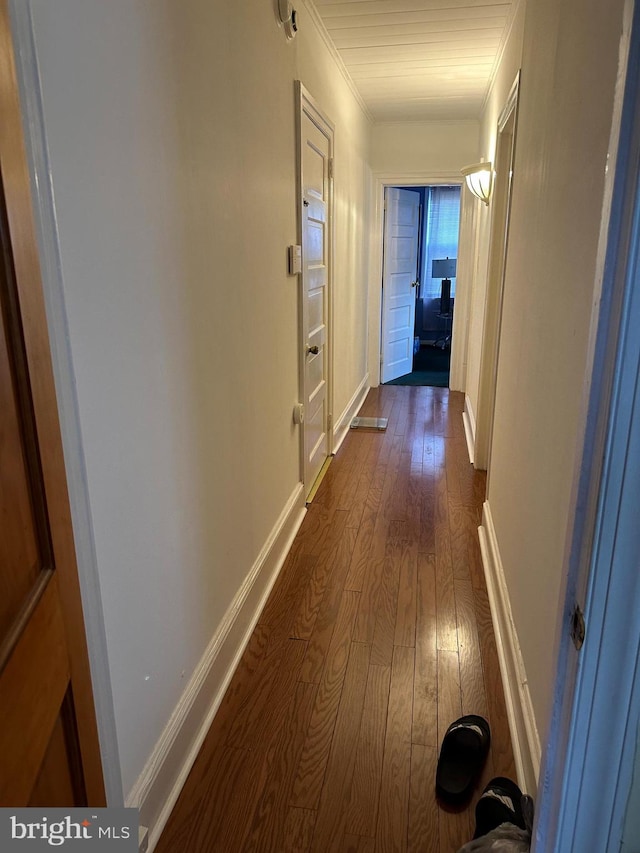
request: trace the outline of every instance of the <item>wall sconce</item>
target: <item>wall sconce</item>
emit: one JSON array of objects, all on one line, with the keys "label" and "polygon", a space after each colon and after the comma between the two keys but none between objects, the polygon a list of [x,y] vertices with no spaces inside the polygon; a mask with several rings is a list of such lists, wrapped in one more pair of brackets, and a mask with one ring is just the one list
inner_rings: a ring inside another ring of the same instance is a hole
[{"label": "wall sconce", "polygon": [[296,11],[293,7],[291,0],[278,0],[278,10],[279,18],[284,27],[286,36],[290,40],[294,38],[298,28],[297,23],[297,15]]},{"label": "wall sconce", "polygon": [[492,164],[490,161],[472,165],[461,169],[461,173],[465,177],[468,188],[476,197],[488,205],[492,190],[492,177],[493,173]]}]

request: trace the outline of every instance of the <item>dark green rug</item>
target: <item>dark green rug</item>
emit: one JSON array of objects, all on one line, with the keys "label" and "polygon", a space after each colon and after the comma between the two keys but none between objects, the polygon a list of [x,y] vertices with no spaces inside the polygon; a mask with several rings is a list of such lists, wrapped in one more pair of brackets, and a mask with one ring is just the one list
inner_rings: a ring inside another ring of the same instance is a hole
[{"label": "dark green rug", "polygon": [[419,352],[414,356],[412,372],[384,384],[391,385],[449,387],[450,349],[446,347],[444,351],[438,347],[428,346],[422,346]]}]

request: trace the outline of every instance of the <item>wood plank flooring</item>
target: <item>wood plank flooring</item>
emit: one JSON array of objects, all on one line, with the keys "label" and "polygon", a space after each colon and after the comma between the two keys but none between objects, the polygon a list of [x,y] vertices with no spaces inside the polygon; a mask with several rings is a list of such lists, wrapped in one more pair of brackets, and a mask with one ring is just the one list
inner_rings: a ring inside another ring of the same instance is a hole
[{"label": "wood plank flooring", "polygon": [[443,808],[435,799],[434,784],[439,744],[448,724],[463,713],[480,713],[490,721],[493,743],[478,791],[494,775],[516,776],[477,532],[486,479],[469,464],[462,425],[463,395],[440,388],[383,386],[370,392],[361,414],[390,418],[386,433],[351,431],[334,459],[307,514],[198,757],[156,849],[158,853],[232,853],[239,850],[290,853],[453,853],[472,836],[474,801],[462,812]]}]

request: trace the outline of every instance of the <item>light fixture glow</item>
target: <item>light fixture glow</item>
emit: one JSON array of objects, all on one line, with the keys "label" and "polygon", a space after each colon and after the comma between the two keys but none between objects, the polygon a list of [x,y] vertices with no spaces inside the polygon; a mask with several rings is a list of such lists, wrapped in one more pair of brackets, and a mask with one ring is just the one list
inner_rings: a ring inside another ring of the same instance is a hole
[{"label": "light fixture glow", "polygon": [[484,162],[461,168],[461,173],[465,177],[468,188],[475,196],[488,205],[492,190],[492,179],[493,171],[491,162]]}]

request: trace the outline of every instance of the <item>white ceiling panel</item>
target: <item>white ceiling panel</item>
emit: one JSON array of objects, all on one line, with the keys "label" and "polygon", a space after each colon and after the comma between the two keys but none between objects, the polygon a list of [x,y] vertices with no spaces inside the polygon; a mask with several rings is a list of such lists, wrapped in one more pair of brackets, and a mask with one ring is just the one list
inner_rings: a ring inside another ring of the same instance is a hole
[{"label": "white ceiling panel", "polygon": [[498,28],[472,31],[410,33],[393,35],[389,34],[381,34],[361,36],[337,37],[332,34],[332,39],[335,45],[340,51],[372,49],[382,47],[396,51],[405,47],[420,48],[425,45],[435,44],[467,49],[476,44],[487,45],[499,45],[501,32]]},{"label": "white ceiling panel", "polygon": [[347,67],[374,62],[383,62],[391,66],[395,65],[397,53],[401,52],[404,59],[416,60],[422,58],[446,58],[450,56],[460,58],[469,55],[473,56],[494,57],[498,46],[496,40],[488,40],[484,42],[477,42],[472,46],[459,43],[452,45],[440,43],[426,43],[418,45],[382,46],[363,49],[342,49],[340,54]]},{"label": "white ceiling panel", "polygon": [[[433,23],[447,23],[459,21],[465,21],[471,18],[475,21],[479,20],[488,21],[498,19],[504,22],[508,17],[509,7],[503,4],[476,8],[461,7],[441,9],[428,9],[408,11],[397,11],[392,15],[393,25],[397,25]],[[323,14],[323,19],[327,20],[330,18],[331,31],[346,28],[358,27],[362,16],[357,15],[333,16]],[[388,14],[382,13],[373,13],[366,16],[368,20],[367,26],[380,26],[389,24]]]},{"label": "white ceiling panel", "polygon": [[511,25],[517,0],[499,3],[494,0],[314,0],[306,0],[308,6],[313,6],[355,86],[374,119],[382,121],[454,119],[478,117]]},{"label": "white ceiling panel", "polygon": [[[398,12],[443,10],[465,8],[471,9],[488,6],[487,0],[316,0],[316,6],[324,18],[326,9],[326,15],[331,17],[349,15],[368,15],[378,13],[385,13],[393,15]],[[499,5],[508,9],[512,4],[509,0],[493,5]]]}]

